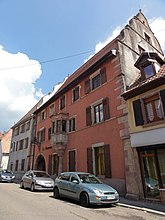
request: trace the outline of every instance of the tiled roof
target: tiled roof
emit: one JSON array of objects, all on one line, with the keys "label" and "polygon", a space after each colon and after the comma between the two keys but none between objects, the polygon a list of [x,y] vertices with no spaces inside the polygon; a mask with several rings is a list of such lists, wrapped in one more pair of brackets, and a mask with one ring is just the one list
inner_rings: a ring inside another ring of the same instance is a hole
[{"label": "tiled roof", "polygon": [[165,83],[165,64],[163,64],[160,68],[156,75],[153,76],[147,79],[142,81],[142,78],[140,73],[139,75],[135,81],[127,90],[124,94],[121,95],[124,97],[130,97],[131,95],[131,98],[136,90],[137,93],[137,89],[139,91],[143,91],[144,88],[145,91],[150,88],[149,85],[153,84],[155,85],[159,80],[159,84],[161,84]]}]

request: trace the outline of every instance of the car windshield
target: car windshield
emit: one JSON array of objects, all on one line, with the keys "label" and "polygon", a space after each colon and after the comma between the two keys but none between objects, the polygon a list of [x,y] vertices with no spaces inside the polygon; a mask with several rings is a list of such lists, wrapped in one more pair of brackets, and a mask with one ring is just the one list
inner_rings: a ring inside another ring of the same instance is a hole
[{"label": "car windshield", "polygon": [[34,176],[37,177],[39,177],[50,178],[50,177],[47,173],[43,172],[34,172]]},{"label": "car windshield", "polygon": [[100,180],[93,175],[87,174],[78,174],[79,177],[82,183],[90,183],[95,184],[102,183]]},{"label": "car windshield", "polygon": [[7,170],[3,170],[2,173],[5,174],[14,174],[12,172]]}]

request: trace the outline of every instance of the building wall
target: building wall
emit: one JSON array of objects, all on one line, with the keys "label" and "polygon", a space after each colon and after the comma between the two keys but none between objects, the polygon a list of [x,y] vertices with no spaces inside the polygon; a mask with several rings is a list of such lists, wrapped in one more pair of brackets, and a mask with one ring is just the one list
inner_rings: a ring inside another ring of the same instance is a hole
[{"label": "building wall", "polygon": [[[119,39],[120,39],[118,45],[120,55],[121,59],[120,58],[121,66],[121,70],[124,76],[125,84],[126,87],[133,83],[138,76],[139,72],[134,66],[134,65],[140,54],[139,47],[139,46],[148,52],[156,52],[160,55],[159,56],[163,58],[163,53],[159,43],[157,39],[154,35],[148,24],[148,22],[144,15],[140,12],[135,16],[133,17],[121,32]],[[147,41],[145,37],[145,33],[146,34],[150,37],[150,42]]]},{"label": "building wall", "polygon": [[1,137],[1,168],[3,169],[7,169],[9,157],[10,146],[12,133],[12,132],[11,128],[9,131],[3,133]]}]

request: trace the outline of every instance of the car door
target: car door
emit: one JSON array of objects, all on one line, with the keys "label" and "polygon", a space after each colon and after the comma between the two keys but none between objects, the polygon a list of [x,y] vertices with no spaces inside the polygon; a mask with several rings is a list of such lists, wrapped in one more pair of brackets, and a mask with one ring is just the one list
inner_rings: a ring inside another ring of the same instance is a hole
[{"label": "car door", "polygon": [[32,178],[32,174],[33,173],[29,172],[25,174],[23,180],[25,188],[30,188],[31,186]]},{"label": "car door", "polygon": [[76,174],[71,174],[69,181],[68,187],[68,191],[69,197],[71,197],[77,200],[79,199],[80,189],[81,188],[80,185],[78,178]]},{"label": "car door", "polygon": [[67,197],[69,196],[68,189],[69,182],[70,176],[70,174],[68,173],[63,173],[60,178],[59,182],[60,194],[61,194]]}]

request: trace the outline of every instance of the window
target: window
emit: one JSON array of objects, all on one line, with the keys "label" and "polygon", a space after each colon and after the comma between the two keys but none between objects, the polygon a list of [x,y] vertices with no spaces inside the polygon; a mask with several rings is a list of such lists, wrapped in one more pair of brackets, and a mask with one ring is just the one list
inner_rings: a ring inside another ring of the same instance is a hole
[{"label": "window", "polygon": [[91,79],[87,79],[84,83],[84,86],[85,94],[88,94],[91,90],[91,89],[93,90],[105,83],[107,80],[106,73],[106,69],[105,67],[103,68],[99,71],[97,75],[93,76]]},{"label": "window", "polygon": [[92,78],[92,90],[93,90],[100,86],[104,83],[106,82],[106,68],[102,68],[104,69],[101,69],[99,74]]},{"label": "window", "polygon": [[41,114],[41,120],[45,120],[46,118],[46,111],[42,111]]},{"label": "window", "polygon": [[100,74],[96,76],[92,79],[92,90],[93,90],[101,85],[101,81]]},{"label": "window", "polygon": [[19,141],[19,150],[22,150],[24,146],[24,139],[23,139]]},{"label": "window", "polygon": [[79,99],[80,95],[80,87],[78,86],[74,89],[73,90],[73,95],[72,93],[73,97],[73,102],[74,102]]},{"label": "window", "polygon": [[144,52],[145,50],[145,49],[138,45],[138,49],[140,54]]},{"label": "window", "polygon": [[158,93],[154,95],[143,99],[139,99],[133,102],[133,106],[135,121],[136,126],[154,122],[162,120],[165,118],[165,90],[163,90]]},{"label": "window", "polygon": [[70,120],[69,118],[69,132],[74,131],[75,131],[75,118],[71,118]]},{"label": "window", "polygon": [[56,123],[56,131],[57,133],[62,132],[66,132],[66,120],[57,120]]},{"label": "window", "polygon": [[102,121],[103,121],[103,103],[101,103],[95,106],[94,107],[94,123],[98,123]]},{"label": "window", "polygon": [[111,171],[110,154],[110,146],[108,145],[102,145],[104,146],[93,147],[95,148],[89,147],[87,150],[87,161],[88,171],[89,173],[93,173],[98,176],[101,175],[105,176],[106,177],[111,178]]},{"label": "window", "polygon": [[51,138],[51,128],[49,128],[48,131],[48,140],[52,139]]},{"label": "window", "polygon": [[106,98],[104,99],[100,102],[97,103],[99,104],[92,105],[86,108],[86,125],[89,126],[95,123],[98,123],[106,120],[110,118],[109,101],[109,100],[110,99]]},{"label": "window", "polygon": [[25,163],[25,159],[22,159],[21,162],[21,171],[24,171]]},{"label": "window", "polygon": [[153,76],[153,74],[154,76],[156,72],[155,71],[153,64],[149,63],[151,64],[145,65],[147,66],[142,66],[142,71],[144,74],[146,79],[147,79]]},{"label": "window", "polygon": [[16,159],[15,170],[16,171],[18,171],[18,165],[19,161],[17,160]]},{"label": "window", "polygon": [[145,40],[149,43],[151,43],[151,38],[145,33],[144,32],[145,38]]},{"label": "window", "polygon": [[19,135],[19,127],[16,127],[15,130],[14,135],[15,133],[15,136]]},{"label": "window", "polygon": [[146,113],[147,123],[148,123],[161,120],[163,119],[163,111],[161,105],[161,100],[159,98],[158,94],[149,98],[144,99],[145,113]]},{"label": "window", "polygon": [[30,122],[29,120],[26,124],[26,130],[27,132],[30,128]]},{"label": "window", "polygon": [[61,111],[64,107],[65,109],[65,96],[63,96],[60,100],[60,109]]},{"label": "window", "polygon": [[145,197],[151,198],[160,198],[160,195],[159,188],[164,188],[165,186],[165,159],[164,161],[165,156],[165,152],[164,145],[154,145],[156,146],[139,148],[140,164],[141,162],[142,174],[143,183],[144,185]]},{"label": "window", "polygon": [[25,124],[21,125],[20,133],[24,133],[25,131]]},{"label": "window", "polygon": [[26,139],[25,137],[25,148],[28,148],[29,140],[28,136]]},{"label": "window", "polygon": [[41,130],[38,132],[38,141],[41,142],[45,141],[45,128]]},{"label": "window", "polygon": [[50,104],[49,111],[49,116],[53,115],[54,111],[54,104],[52,104],[51,106]]}]

